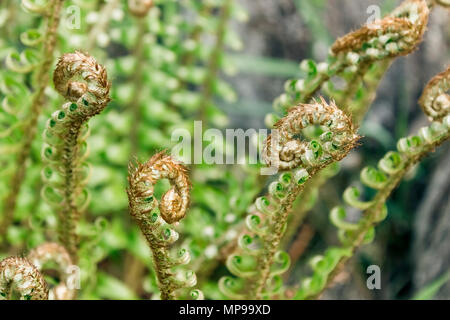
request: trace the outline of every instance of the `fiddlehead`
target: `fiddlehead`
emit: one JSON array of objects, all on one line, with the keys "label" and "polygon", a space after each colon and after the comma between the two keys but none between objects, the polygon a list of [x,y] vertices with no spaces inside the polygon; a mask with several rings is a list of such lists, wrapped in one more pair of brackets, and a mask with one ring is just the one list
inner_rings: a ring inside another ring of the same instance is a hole
[{"label": "fiddlehead", "polygon": [[[377,83],[389,66],[392,59],[399,56],[408,54],[414,50],[421,41],[428,21],[429,10],[424,0],[406,0],[388,16],[365,26],[336,40],[332,47],[327,61],[317,64],[311,60],[306,60],[301,63],[301,67],[307,75],[305,79],[298,79],[290,80],[285,84],[286,93],[280,96],[274,103],[274,109],[283,110],[294,104],[308,102],[321,88],[347,112],[363,112],[366,110],[359,111],[354,108],[367,105],[356,101],[352,102],[357,92],[361,91],[358,99],[365,99],[370,103],[374,96],[373,91],[377,88],[370,83]],[[336,76],[343,77],[347,84],[344,89],[340,90],[335,89],[330,79]],[[368,91],[361,87],[361,81],[366,81]],[[375,75],[366,75],[371,69]]]},{"label": "fiddlehead", "polygon": [[[23,125],[24,131],[23,138],[16,157],[14,171],[11,178],[9,194],[5,197],[3,210],[4,214],[3,219],[0,225],[0,235],[4,235],[13,218],[14,213],[19,192],[26,173],[26,164],[36,132],[38,118],[42,111],[44,102],[44,93],[49,81],[49,72],[53,58],[53,54],[56,46],[57,36],[57,29],[59,25],[61,8],[64,0],[50,0],[41,6],[30,0],[23,0],[22,4],[25,9],[40,13],[44,13],[48,15],[47,29],[43,39],[42,58],[35,75],[37,83],[29,111],[30,116],[26,124]],[[30,33],[21,38],[30,44],[36,44],[39,37],[37,34]],[[18,55],[11,55],[9,61],[13,63],[12,59]]]},{"label": "fiddlehead", "polygon": [[207,71],[203,83],[202,93],[199,104],[199,119],[205,121],[206,115],[214,93],[214,88],[220,65],[220,58],[224,50],[227,25],[230,18],[232,7],[232,0],[225,0],[221,9],[221,13],[218,24],[217,30],[216,43],[207,63]]},{"label": "fiddlehead", "polygon": [[75,289],[69,287],[69,280],[68,276],[72,262],[70,256],[64,247],[56,243],[44,243],[31,251],[26,258],[41,272],[48,266],[56,266],[56,270],[59,272],[60,283],[53,288],[50,289],[49,294],[49,300],[72,300],[75,296]]},{"label": "fiddlehead", "polygon": [[[277,250],[279,244],[286,227],[287,216],[291,210],[293,202],[303,190],[307,181],[322,169],[346,156],[351,149],[355,146],[358,139],[351,121],[334,103],[328,104],[322,99],[311,104],[302,104],[289,110],[289,114],[275,125],[276,130],[267,138],[264,154],[267,164],[281,170],[291,170],[281,174],[278,179],[269,185],[269,195],[258,198],[255,203],[256,208],[246,219],[248,232],[241,236],[238,242],[242,252],[231,255],[226,262],[230,272],[242,279],[233,279],[229,277],[222,278],[219,285],[225,295],[236,298],[259,298],[272,295],[281,288],[281,279],[279,275],[288,269],[289,263],[289,258],[287,254]],[[320,125],[324,131],[319,140],[306,141],[298,139],[306,128]]]},{"label": "fiddlehead", "polygon": [[[360,192],[356,187],[348,187],[343,194],[344,201],[350,206],[362,211],[360,220],[356,222],[350,222],[346,220],[347,215],[344,207],[336,207],[330,213],[330,220],[339,229],[338,234],[342,247],[333,247],[327,250],[323,256],[316,257],[312,266],[314,272],[312,277],[305,279],[295,298],[302,299],[318,297],[325,288],[331,284],[346,262],[361,245],[372,242],[375,234],[374,227],[387,217],[386,201],[408,172],[426,156],[433,152],[436,148],[450,138],[450,101],[444,99],[441,110],[447,110],[447,114],[427,127],[421,128],[417,134],[400,139],[397,144],[397,151],[388,152],[378,163],[378,168],[372,167],[365,167],[361,173],[361,182],[368,187],[374,189],[376,193],[372,200],[368,201],[359,200]],[[428,101],[433,101],[443,93],[439,90],[435,90],[432,95],[431,90],[442,78],[442,73],[430,81],[423,92]]]},{"label": "fiddlehead", "polygon": [[61,242],[67,249],[75,264],[77,260],[77,243],[76,226],[82,212],[87,206],[89,199],[88,193],[84,186],[89,178],[90,167],[84,162],[89,152],[85,141],[89,133],[87,123],[89,119],[102,111],[110,100],[109,96],[110,84],[107,79],[107,74],[105,68],[97,63],[92,56],[79,52],[63,55],[58,62],[53,78],[56,89],[68,102],[63,105],[62,109],[54,112],[48,121],[44,134],[45,144],[42,150],[42,156],[47,165],[41,173],[45,184],[41,194],[58,213],[59,217],[59,234]]},{"label": "fiddlehead", "polygon": [[419,103],[423,110],[430,120],[437,120],[441,119],[447,115],[450,111],[450,94],[448,93],[450,90],[450,65],[446,70],[439,74],[434,77],[426,86],[419,100]]},{"label": "fiddlehead", "polygon": [[[328,105],[322,97],[320,101],[310,105],[304,104],[290,110],[287,115],[278,122],[274,126],[278,136],[270,135],[266,142],[264,153],[266,163],[281,170],[291,170],[302,165],[314,166],[325,160],[320,156],[324,151],[328,157],[333,157],[333,154],[345,155],[355,144],[349,143],[349,138],[356,139],[354,132],[353,125],[350,119],[343,114],[334,103]],[[312,125],[322,126],[328,129],[321,137],[324,150],[321,150],[322,146],[320,142],[304,142],[296,139],[296,135],[301,134],[304,129]],[[341,150],[344,146],[348,150]],[[346,141],[343,145],[342,141]],[[337,161],[341,159],[336,158]]]},{"label": "fiddlehead", "polygon": [[[190,197],[190,185],[186,168],[180,163],[174,160],[163,152],[156,154],[145,163],[134,166],[130,164],[128,180],[129,184],[127,191],[131,215],[137,223],[145,237],[152,251],[154,264],[162,299],[175,299],[175,290],[187,287],[193,287],[196,283],[196,276],[192,271],[174,273],[171,268],[189,263],[190,255],[187,250],[181,249],[177,255],[171,254],[170,247],[178,238],[178,233],[168,225],[178,222],[185,216],[189,205]],[[161,179],[168,179],[172,187],[162,196],[160,203],[155,197],[154,190],[156,182]],[[155,210],[159,207],[159,213]]]},{"label": "fiddlehead", "polygon": [[[404,2],[390,14],[383,19],[378,20],[340,38],[332,45],[328,61],[318,64],[311,60],[302,61],[301,67],[307,74],[306,79],[290,80],[285,84],[286,92],[275,101],[274,105],[277,110],[284,109],[283,105],[289,105],[293,101],[306,101],[311,98],[313,94],[321,89],[331,98],[336,99],[337,104],[351,117],[356,127],[360,124],[376,96],[376,90],[383,76],[396,57],[408,54],[416,48],[421,41],[427,24],[429,12],[424,1],[410,0]],[[315,194],[327,179],[326,172],[322,170],[313,180],[305,191],[308,198]],[[307,207],[303,204],[295,210],[296,216],[303,217],[313,204]],[[341,77],[346,83],[343,89],[335,88],[332,79],[334,77]],[[297,230],[298,226],[295,222],[301,223],[302,218],[295,219],[288,234],[292,234],[292,229]]]},{"label": "fiddlehead", "polygon": [[153,0],[128,0],[128,6],[130,13],[137,17],[145,17],[150,9],[153,5]]},{"label": "fiddlehead", "polygon": [[15,257],[10,257],[0,261],[0,300],[11,299],[13,291],[17,291],[21,300],[48,300],[48,289],[44,279],[36,267],[30,263],[27,259]]}]

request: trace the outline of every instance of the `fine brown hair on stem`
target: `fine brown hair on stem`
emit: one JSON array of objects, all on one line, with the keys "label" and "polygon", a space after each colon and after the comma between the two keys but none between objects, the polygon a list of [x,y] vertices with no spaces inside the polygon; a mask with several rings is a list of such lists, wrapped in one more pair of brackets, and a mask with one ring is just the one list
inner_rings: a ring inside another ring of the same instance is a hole
[{"label": "fine brown hair on stem", "polygon": [[35,75],[37,80],[37,86],[31,102],[28,122],[24,126],[26,131],[23,136],[23,140],[15,162],[15,170],[11,179],[10,186],[10,190],[8,194],[4,199],[4,210],[3,219],[0,224],[0,242],[5,239],[2,239],[13,219],[17,201],[23,181],[24,181],[27,169],[26,163],[29,158],[31,147],[36,134],[39,115],[41,114],[44,106],[45,90],[47,88],[49,79],[49,71],[53,61],[53,57],[57,41],[57,31],[60,20],[60,12],[63,4],[63,0],[52,0],[48,5],[49,10],[48,23],[43,46],[42,53],[43,59]]},{"label": "fine brown hair on stem", "polygon": [[[182,248],[177,257],[173,257],[170,252],[172,245],[178,238],[178,233],[168,225],[180,221],[186,214],[190,200],[190,183],[185,166],[172,158],[163,151],[155,155],[145,163],[130,164],[128,180],[129,185],[127,190],[131,215],[137,223],[145,237],[152,251],[155,271],[162,299],[176,299],[175,291],[185,287],[193,287],[196,283],[195,273],[189,271],[183,274],[177,274],[171,269],[182,264],[187,264],[190,260],[189,252]],[[172,187],[162,196],[160,203],[155,197],[155,185],[159,179],[168,179]],[[159,215],[156,209],[159,208]]]},{"label": "fine brown hair on stem", "polygon": [[154,4],[154,0],[128,0],[128,7],[131,14],[137,17],[141,18],[146,16],[148,12]]},{"label": "fine brown hair on stem", "polygon": [[69,288],[68,278],[70,269],[73,264],[69,254],[65,248],[59,244],[55,243],[44,243],[31,251],[26,258],[41,272],[45,269],[48,264],[55,265],[59,275],[59,284],[57,285],[49,291],[49,300],[72,300],[75,296],[75,288]]},{"label": "fine brown hair on stem", "polygon": [[450,97],[449,93],[450,87],[450,65],[446,70],[440,73],[431,79],[426,86],[419,100],[419,103],[425,114],[432,120],[437,120],[441,119],[447,115],[450,111]]},{"label": "fine brown hair on stem", "polygon": [[140,218],[136,215],[153,211],[158,206],[158,202],[154,197],[154,186],[159,179],[169,179],[172,187],[163,195],[159,205],[159,209],[163,218],[167,223],[171,224],[180,220],[186,215],[190,200],[190,182],[188,176],[186,167],[185,167],[163,151],[156,154],[145,163],[138,163],[136,167],[130,167],[130,174],[128,178],[129,184],[128,194],[131,206],[135,208],[139,207],[139,203],[142,199],[147,203],[152,203],[144,212],[131,211],[135,218]]}]

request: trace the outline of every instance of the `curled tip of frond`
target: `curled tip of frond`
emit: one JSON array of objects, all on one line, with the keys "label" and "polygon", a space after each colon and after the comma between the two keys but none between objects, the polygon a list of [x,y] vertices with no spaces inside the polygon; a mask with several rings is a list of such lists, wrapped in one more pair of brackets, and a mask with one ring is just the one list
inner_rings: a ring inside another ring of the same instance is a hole
[{"label": "curled tip of frond", "polygon": [[50,290],[50,299],[59,300],[72,300],[75,295],[75,289],[70,289],[68,286],[68,272],[73,264],[70,256],[66,249],[61,245],[57,243],[44,243],[31,251],[28,255],[28,260],[41,272],[46,266],[48,264],[56,265],[58,271],[60,276],[60,284]]},{"label": "curled tip of frond", "polygon": [[128,6],[130,13],[137,17],[142,17],[146,16],[148,12],[154,4],[153,0],[128,0]]},{"label": "curled tip of frond", "polygon": [[39,14],[43,15],[47,14],[50,9],[51,9],[51,5],[49,1],[41,1],[37,2],[37,1],[26,0],[22,0],[21,3],[22,8],[27,12]]},{"label": "curled tip of frond", "polygon": [[36,267],[26,259],[17,257],[10,257],[0,261],[0,300],[5,299],[9,299],[13,288],[20,294],[20,299],[25,300],[48,300],[48,287],[43,277]]},{"label": "curled tip of frond", "polygon": [[[319,101],[314,100],[312,104],[302,104],[290,109],[287,115],[275,124],[275,129],[267,139],[264,149],[263,154],[267,164],[282,170],[291,170],[301,166],[306,168],[311,167],[317,167],[325,163],[330,159],[337,161],[342,159],[356,144],[359,137],[350,118],[332,102],[328,103],[321,97]],[[313,125],[320,126],[324,132],[318,140],[307,141],[298,139],[304,129]]]},{"label": "curled tip of frond", "polygon": [[86,53],[79,51],[72,53],[67,53],[60,57],[53,75],[53,79],[56,90],[69,101],[76,102],[80,101],[86,105],[92,105],[96,107],[91,109],[93,114],[99,113],[106,105],[110,100],[109,94],[110,88],[110,83],[108,82],[106,69],[96,61],[93,57]]},{"label": "curled tip of frond", "polygon": [[336,40],[331,49],[334,55],[351,52],[370,56],[376,58],[392,57],[400,55],[406,55],[412,52],[422,40],[423,35],[428,21],[429,11],[428,6],[425,0],[406,0],[389,15],[384,18],[365,25],[357,31],[350,33]]},{"label": "curled tip of frond", "polygon": [[450,65],[446,70],[433,77],[426,86],[419,100],[419,104],[430,119],[435,120],[439,120],[441,119],[450,113],[450,96],[448,92],[450,91]]},{"label": "curled tip of frond", "polygon": [[450,0],[427,0],[427,2],[430,7],[436,5],[442,6],[446,8],[450,8]]},{"label": "curled tip of frond", "polygon": [[161,179],[168,179],[171,185],[171,189],[164,194],[159,205],[160,212],[162,217],[167,223],[171,224],[180,220],[185,217],[190,201],[190,189],[191,185],[189,180],[187,168],[181,163],[175,160],[164,151],[156,154],[144,163],[130,164],[130,169],[128,178],[129,184],[128,194],[131,207],[138,206],[142,210],[132,210],[133,215],[152,211],[158,205],[158,201],[154,197],[154,187],[157,181]]}]

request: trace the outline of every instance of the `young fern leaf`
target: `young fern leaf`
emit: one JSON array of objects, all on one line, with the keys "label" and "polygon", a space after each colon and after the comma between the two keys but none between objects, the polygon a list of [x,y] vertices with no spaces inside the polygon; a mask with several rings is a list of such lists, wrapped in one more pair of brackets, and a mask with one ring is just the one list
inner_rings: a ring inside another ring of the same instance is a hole
[{"label": "young fern leaf", "polygon": [[43,277],[36,267],[30,263],[27,259],[16,257],[10,257],[0,261],[0,300],[11,299],[13,298],[12,293],[16,291],[19,295],[21,300],[48,300],[48,290],[47,285]]},{"label": "young fern leaf", "polygon": [[59,274],[60,283],[53,288],[50,289],[49,294],[49,300],[73,300],[75,296],[75,288],[69,288],[69,272],[72,265],[72,261],[66,249],[62,246],[56,243],[44,243],[31,251],[26,258],[40,271],[46,268],[47,265],[52,266],[56,265],[56,268]]},{"label": "young fern leaf", "polygon": [[207,65],[207,71],[203,82],[202,93],[199,104],[199,119],[205,122],[208,109],[212,100],[219,70],[220,68],[220,58],[223,53],[225,44],[225,39],[227,27],[231,13],[233,0],[225,0],[223,3],[216,33],[217,33],[214,48],[209,58]]},{"label": "young fern leaf", "polygon": [[[341,242],[341,247],[333,247],[327,250],[323,256],[316,257],[312,266],[314,271],[312,277],[305,279],[301,287],[296,294],[295,299],[309,299],[317,297],[329,286],[345,264],[360,246],[372,241],[375,234],[374,227],[387,217],[387,208],[385,204],[389,197],[408,172],[426,156],[433,152],[437,147],[450,138],[450,101],[443,98],[438,110],[447,110],[447,114],[443,117],[439,114],[431,125],[420,129],[418,134],[400,139],[397,145],[397,151],[388,152],[378,163],[378,168],[370,167],[364,168],[361,173],[361,182],[371,188],[376,190],[376,194],[371,201],[362,201],[358,199],[360,193],[357,188],[351,187],[344,192],[344,199],[347,204],[362,211],[361,219],[357,222],[346,221],[346,210],[341,207],[334,208],[330,213],[331,222],[339,229],[338,235]],[[434,77],[425,88],[422,102],[434,102],[443,95],[442,84],[448,74],[448,70]],[[424,107],[425,112],[432,116],[436,116],[436,108]]]},{"label": "young fern leaf", "polygon": [[450,94],[448,93],[450,90],[450,65],[446,70],[441,73],[437,75],[428,83],[423,92],[419,100],[419,103],[423,110],[430,120],[439,120],[441,119],[450,113]]},{"label": "young fern leaf", "polygon": [[297,232],[302,224],[308,213],[314,206],[318,198],[318,194],[319,190],[327,181],[338,173],[340,168],[338,163],[335,163],[321,170],[316,176],[311,179],[305,187],[302,193],[302,199],[293,209],[293,214],[289,217],[286,231],[283,237],[281,247],[286,248],[291,242],[297,234]]},{"label": "young fern leaf", "polygon": [[133,55],[135,59],[135,63],[134,70],[132,74],[133,90],[133,96],[134,98],[129,107],[132,113],[133,124],[130,129],[131,154],[135,156],[139,149],[139,124],[142,117],[142,113],[140,109],[141,98],[143,91],[144,82],[143,77],[144,73],[143,64],[145,61],[145,46],[142,40],[145,36],[147,29],[146,24],[144,19],[153,5],[153,0],[128,0],[128,6],[129,10],[136,18],[136,22],[138,29],[138,34],[136,38],[136,42],[133,49]]},{"label": "young fern leaf", "polygon": [[[411,53],[421,41],[428,21],[429,11],[425,0],[406,0],[388,16],[365,26],[336,40],[332,47],[327,61],[317,64],[311,60],[304,60],[300,66],[307,74],[306,79],[299,79],[289,80],[285,85],[286,92],[274,101],[274,109],[282,111],[294,104],[301,103],[307,103],[321,88],[343,108],[348,113],[352,113],[353,118],[361,118],[359,113],[356,117],[354,112],[365,113],[365,108],[359,111],[358,107],[365,107],[373,98],[376,85],[384,74],[393,58]],[[334,89],[331,79],[336,76],[343,77],[347,85],[341,90]],[[357,99],[353,102],[356,93],[362,90],[360,99],[367,101],[363,103]],[[361,83],[365,84],[366,88],[361,89]]]},{"label": "young fern leaf", "polygon": [[[282,173],[269,187],[269,195],[258,198],[255,203],[256,209],[246,219],[248,232],[242,235],[238,241],[241,252],[230,255],[227,260],[227,266],[230,272],[240,278],[234,279],[227,277],[220,279],[219,286],[223,293],[233,298],[243,298],[258,299],[275,294],[282,287],[282,280],[280,276],[289,266],[289,257],[285,252],[277,251],[282,236],[285,230],[288,216],[294,201],[302,192],[308,179],[327,166],[344,158],[356,144],[358,137],[351,121],[334,103],[327,104],[324,99],[310,104],[302,104],[291,109],[285,118],[281,119],[275,126],[276,130],[267,138],[264,153],[266,162],[270,166],[287,172]],[[303,130],[312,126],[322,126],[325,132],[319,140],[305,141],[296,139]]]},{"label": "young fern leaf", "polygon": [[[42,58],[35,75],[37,83],[36,89],[31,102],[27,123],[22,126],[24,130],[23,138],[16,157],[14,171],[11,178],[10,184],[10,190],[4,199],[3,214],[2,222],[0,224],[0,236],[5,235],[7,230],[13,219],[14,212],[16,207],[17,199],[19,193],[26,173],[26,161],[28,160],[32,143],[36,134],[38,118],[42,111],[44,103],[44,93],[49,81],[49,73],[51,65],[53,61],[53,54],[56,46],[57,36],[57,29],[59,25],[61,8],[64,0],[50,0],[41,6],[29,0],[23,0],[22,5],[26,10],[44,15],[48,15],[47,29],[42,41],[44,43],[42,51]],[[10,56],[9,65],[13,71],[15,66]],[[30,39],[29,35],[20,37],[26,42]],[[38,44],[33,41],[28,44]],[[22,57],[21,60],[30,60]]]},{"label": "young fern leaf", "polygon": [[[307,101],[316,92],[322,88],[327,95],[336,100],[337,105],[341,106],[346,113],[351,115],[355,127],[360,124],[376,96],[376,90],[385,73],[396,57],[408,54],[416,48],[421,41],[428,21],[429,11],[424,1],[408,0],[403,3],[385,18],[364,26],[360,29],[336,40],[331,49],[331,54],[327,62],[316,65],[314,61],[308,60],[302,62],[301,67],[308,75],[306,79],[298,80],[291,80],[286,83],[287,94],[281,96],[275,106],[281,101],[288,104],[292,101]],[[296,215],[289,227],[285,242],[289,243],[292,235],[297,229],[307,212],[313,204],[306,206],[304,204],[295,209]],[[305,197],[311,198],[328,179],[326,171],[322,171],[314,179],[305,191]],[[339,90],[335,89],[331,80],[332,76],[341,76],[346,82],[345,88]]]},{"label": "young fern leaf", "polygon": [[89,194],[84,188],[89,178],[90,168],[85,161],[88,155],[86,140],[89,134],[87,123],[89,119],[102,111],[110,100],[109,94],[110,86],[105,68],[97,63],[95,59],[87,54],[78,51],[74,53],[64,54],[59,60],[54,73],[53,79],[56,89],[68,102],[63,105],[61,110],[55,111],[47,122],[46,128],[43,135],[46,143],[42,150],[42,156],[46,166],[41,173],[45,185],[42,190],[42,196],[59,214],[59,233],[60,241],[68,251],[73,262],[77,262],[77,254],[78,238],[76,232],[76,227],[81,214],[89,202]]},{"label": "young fern leaf", "polygon": [[[128,181],[129,185],[127,191],[131,215],[137,223],[152,250],[155,270],[162,299],[167,300],[172,300],[176,298],[175,291],[182,288],[196,286],[196,274],[190,271],[179,272],[175,273],[172,269],[177,266],[189,263],[190,255],[186,249],[182,249],[174,256],[170,251],[171,246],[177,241],[179,235],[170,225],[179,221],[186,215],[190,200],[190,184],[186,167],[173,159],[163,151],[155,155],[145,163],[138,163],[134,167],[130,162]],[[155,197],[154,190],[156,184],[159,179],[168,179],[172,187],[162,196],[160,203]],[[194,297],[199,296],[193,292]],[[155,210],[159,207],[159,213]]]}]

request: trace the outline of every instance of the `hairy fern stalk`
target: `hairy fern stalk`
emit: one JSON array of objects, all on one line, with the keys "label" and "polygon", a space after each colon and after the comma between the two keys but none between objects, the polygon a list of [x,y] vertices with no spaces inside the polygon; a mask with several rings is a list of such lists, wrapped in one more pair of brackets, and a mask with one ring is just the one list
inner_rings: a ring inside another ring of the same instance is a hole
[{"label": "hairy fern stalk", "polygon": [[[40,40],[43,44],[41,55],[42,59],[36,71],[35,76],[37,80],[36,88],[31,103],[28,120],[23,126],[25,131],[15,161],[15,170],[11,177],[10,186],[10,191],[4,200],[2,221],[0,223],[0,240],[7,230],[12,221],[17,202],[17,200],[26,172],[27,161],[29,157],[32,143],[36,135],[38,118],[44,107],[45,89],[47,88],[49,80],[49,72],[53,61],[53,57],[57,42],[57,31],[60,20],[60,12],[63,4],[63,0],[51,0],[43,8],[38,5],[33,5],[28,1],[23,1],[23,6],[28,10],[40,14],[47,15],[47,30]],[[11,59],[6,62],[10,61],[10,68],[18,72],[27,72],[33,69],[32,64],[29,67],[23,66],[17,68]],[[33,45],[33,40],[27,43]]]},{"label": "hairy fern stalk", "polygon": [[[11,299],[13,294],[17,292],[21,300],[72,300],[75,296],[75,288],[68,283],[68,269],[72,266],[72,262],[68,253],[64,247],[56,243],[44,243],[31,251],[26,258],[12,257],[7,258],[0,262],[0,300],[5,299]],[[52,268],[56,266],[60,279],[59,284],[51,288],[47,283],[42,274],[45,268]]]},{"label": "hairy fern stalk", "polygon": [[[138,163],[136,167],[130,165],[128,196],[130,207],[130,213],[138,224],[152,251],[154,264],[162,299],[175,299],[175,291],[184,287],[193,287],[196,283],[195,273],[188,271],[175,273],[171,270],[178,265],[190,263],[190,253],[182,247],[173,257],[170,251],[171,245],[178,239],[179,235],[170,225],[179,221],[186,215],[190,199],[190,184],[186,169],[183,165],[177,162],[163,152],[155,155],[143,164]],[[169,179],[171,187],[162,197],[160,202],[155,198],[154,191],[155,184],[160,179]],[[154,210],[159,207],[159,214]]]}]

